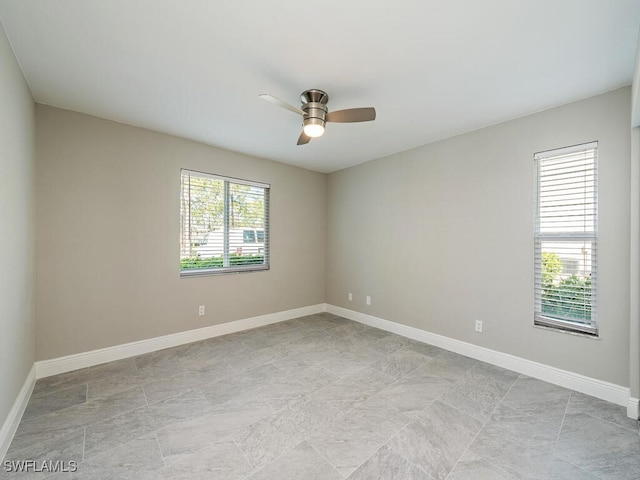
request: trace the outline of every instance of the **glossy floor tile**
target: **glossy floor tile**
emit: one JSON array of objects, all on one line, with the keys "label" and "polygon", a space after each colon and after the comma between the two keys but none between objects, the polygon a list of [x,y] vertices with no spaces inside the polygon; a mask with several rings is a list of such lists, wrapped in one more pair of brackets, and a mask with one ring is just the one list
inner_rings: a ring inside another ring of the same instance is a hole
[{"label": "glossy floor tile", "polygon": [[[434,347],[329,314],[322,313],[105,364],[38,380],[6,457],[0,466],[0,479],[93,479],[340,480],[378,480],[640,479],[640,428],[622,407]],[[33,461],[40,471],[8,472],[25,461]]]}]

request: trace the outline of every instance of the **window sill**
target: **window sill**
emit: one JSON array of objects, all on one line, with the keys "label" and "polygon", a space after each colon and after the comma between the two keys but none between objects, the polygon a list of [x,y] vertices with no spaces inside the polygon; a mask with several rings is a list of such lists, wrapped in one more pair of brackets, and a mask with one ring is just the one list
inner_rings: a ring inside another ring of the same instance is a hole
[{"label": "window sill", "polygon": [[534,324],[533,328],[561,333],[579,337],[586,338],[593,340],[600,340],[599,332],[597,335],[588,334],[581,332],[574,331],[542,325]]},{"label": "window sill", "polygon": [[270,265],[261,265],[257,266],[253,265],[254,266],[210,269],[197,269],[180,271],[180,278],[189,278],[207,276],[216,276],[230,274],[244,273],[266,271],[270,269]]}]

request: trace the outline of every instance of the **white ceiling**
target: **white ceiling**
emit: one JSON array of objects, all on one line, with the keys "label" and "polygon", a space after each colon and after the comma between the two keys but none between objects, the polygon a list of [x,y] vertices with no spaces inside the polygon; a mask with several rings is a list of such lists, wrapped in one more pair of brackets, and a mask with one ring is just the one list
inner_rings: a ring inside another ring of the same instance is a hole
[{"label": "white ceiling", "polygon": [[[0,0],[0,18],[36,101],[196,140],[213,145],[322,172],[330,172],[441,139],[631,84],[640,14],[640,0],[353,0],[314,2],[289,0]],[[325,135],[304,146],[295,146],[301,129],[299,116],[258,99],[258,95],[266,92],[298,106],[300,93],[307,88],[321,88],[329,94],[329,110],[373,106],[378,110],[375,122],[352,124],[329,124]]]}]

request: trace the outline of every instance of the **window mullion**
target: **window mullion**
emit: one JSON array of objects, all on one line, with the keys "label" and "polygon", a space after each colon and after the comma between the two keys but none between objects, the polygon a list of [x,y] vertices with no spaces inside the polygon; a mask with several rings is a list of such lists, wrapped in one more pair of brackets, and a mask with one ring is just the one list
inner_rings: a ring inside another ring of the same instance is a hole
[{"label": "window mullion", "polygon": [[230,189],[229,182],[225,180],[224,185],[224,209],[223,220],[224,224],[223,233],[223,267],[228,268],[230,265],[229,247],[230,241],[229,242],[230,229],[230,206],[231,202],[230,195]]}]

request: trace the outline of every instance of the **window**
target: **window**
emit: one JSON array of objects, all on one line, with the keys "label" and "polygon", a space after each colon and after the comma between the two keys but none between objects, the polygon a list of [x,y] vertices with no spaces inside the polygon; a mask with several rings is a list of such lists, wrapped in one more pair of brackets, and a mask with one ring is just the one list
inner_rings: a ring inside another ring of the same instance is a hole
[{"label": "window", "polygon": [[597,276],[597,142],[535,154],[537,187],[535,233],[535,301],[534,324],[546,326],[593,335],[597,335],[596,308]]},{"label": "window", "polygon": [[180,218],[180,266],[181,276],[188,276],[269,269],[269,185],[256,182],[241,180],[182,169],[181,175]]},{"label": "window", "polygon": [[253,230],[244,230],[243,233],[243,242],[246,243],[255,243],[255,231]]}]

